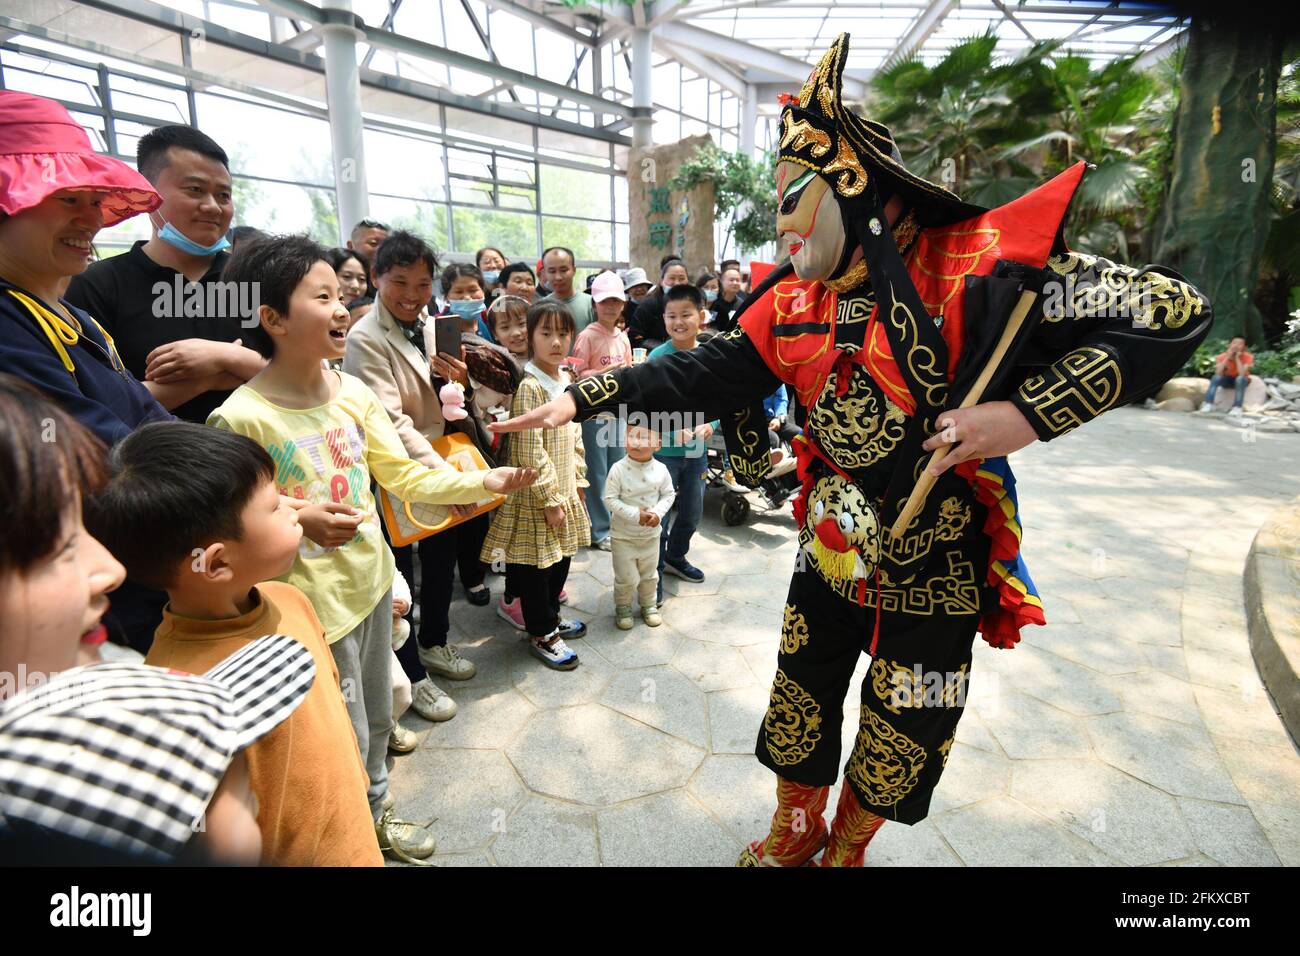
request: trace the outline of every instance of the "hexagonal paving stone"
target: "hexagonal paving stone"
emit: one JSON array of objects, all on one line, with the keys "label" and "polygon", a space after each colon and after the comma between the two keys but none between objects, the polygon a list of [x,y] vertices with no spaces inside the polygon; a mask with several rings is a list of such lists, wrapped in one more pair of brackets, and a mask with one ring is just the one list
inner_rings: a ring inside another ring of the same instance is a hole
[{"label": "hexagonal paving stone", "polygon": [[1119,694],[1123,710],[1132,713],[1148,714],[1199,727],[1204,723],[1194,695],[1194,685],[1152,668],[1148,668],[1136,673],[1104,678],[1103,682],[1110,690]]},{"label": "hexagonal paving stone", "polygon": [[612,682],[601,699],[601,703],[617,711],[703,749],[708,749],[708,737],[705,695],[695,684],[672,667],[659,666],[621,672]]},{"label": "hexagonal paving stone", "polygon": [[1287,732],[1273,706],[1270,698],[1261,684],[1258,688],[1250,688],[1236,693],[1217,689],[1200,687],[1195,689],[1195,698],[1206,725],[1213,728],[1214,734],[1247,740],[1256,745],[1286,747],[1290,742]]},{"label": "hexagonal paving stone", "polygon": [[565,585],[568,598],[565,614],[572,613],[585,618],[595,615],[603,609],[606,603],[613,604],[611,591],[612,577],[609,583],[597,580],[592,574],[580,571],[576,572],[571,569]]},{"label": "hexagonal paving stone", "polygon": [[[507,745],[535,709],[522,694],[508,686],[478,687],[476,679],[459,686],[449,681],[439,685],[449,692],[458,705],[457,715],[452,720],[434,724],[422,742],[422,747],[485,749],[500,750]],[[415,719],[428,728],[429,722],[415,714]]]},{"label": "hexagonal paving stone", "polygon": [[770,687],[774,679],[777,668],[778,652],[780,641],[779,637],[774,637],[771,642],[763,644],[747,645],[738,649],[750,668],[756,682],[762,687]]},{"label": "hexagonal paving stone", "polygon": [[1070,625],[1057,620],[1049,607],[1047,611],[1049,626],[1041,628],[1027,628],[1022,634],[1026,645],[1040,648],[1103,674],[1125,674],[1139,671],[1147,663],[1141,649],[1127,642],[1115,640],[1112,635],[1090,627],[1085,623],[1081,625]]},{"label": "hexagonal paving stone", "polygon": [[617,866],[727,866],[733,864],[744,846],[684,790],[654,795],[597,813],[602,863]]},{"label": "hexagonal paving stone", "polygon": [[399,817],[429,826],[437,841],[439,851],[445,853],[467,852],[485,847],[499,827],[525,796],[525,791],[509,761],[499,751],[423,748],[401,759],[399,772],[390,778],[390,787],[396,802],[396,812]]},{"label": "hexagonal paving stone", "polygon": [[1137,714],[1113,714],[1084,720],[1098,757],[1113,766],[1169,793],[1228,803],[1244,803],[1204,730],[1157,717]]},{"label": "hexagonal paving stone", "polygon": [[980,696],[977,684],[972,680],[972,701],[967,707],[974,707],[1007,755],[1013,759],[1089,756],[1090,750],[1081,720],[1038,700],[1008,689],[1005,681],[985,692],[989,696]]},{"label": "hexagonal paving stone", "polygon": [[888,823],[882,826],[870,843],[865,858],[865,867],[913,867],[962,866],[961,862],[949,847],[931,819],[925,819],[914,825]]},{"label": "hexagonal paving stone", "polygon": [[1006,793],[1010,782],[1013,764],[1005,757],[974,748],[957,741],[950,752],[950,756],[931,801],[931,814],[937,814],[976,802],[989,796]]},{"label": "hexagonal paving stone", "polygon": [[1120,698],[1105,686],[1097,672],[1045,651],[1032,647],[1017,648],[1013,653],[995,656],[1003,687],[1010,687],[1076,716],[1088,716],[1113,712],[1122,708]]},{"label": "hexagonal paving stone", "polygon": [[685,637],[671,663],[673,667],[695,682],[706,692],[750,686],[756,683],[752,673],[737,648]]},{"label": "hexagonal paving stone", "polygon": [[738,646],[764,642],[774,636],[779,636],[782,616],[780,612],[739,603],[724,597],[678,598],[665,604],[663,610],[664,622],[696,640]]},{"label": "hexagonal paving stone", "polygon": [[745,844],[768,834],[776,803],[776,776],[757,761],[751,751],[748,755],[734,754],[714,755],[707,757],[690,782],[687,788],[712,815],[723,823],[735,838]]},{"label": "hexagonal paving stone", "polygon": [[514,670],[514,687],[538,708],[564,707],[598,700],[616,671],[599,653],[595,646],[587,646],[584,639],[569,642],[570,648],[579,656],[579,665],[575,670],[559,671],[548,667],[535,657],[525,648],[521,649],[526,658]]},{"label": "hexagonal paving stone", "polygon": [[571,867],[600,865],[594,813],[557,801],[533,795],[508,819],[492,845],[492,855],[500,866],[532,866]]},{"label": "hexagonal paving stone", "polygon": [[1111,865],[1111,861],[1087,843],[1046,820],[1022,804],[1007,796],[992,798],[946,813],[929,818],[961,860],[970,866],[1074,866]]},{"label": "hexagonal paving stone", "polygon": [[1245,807],[1205,802],[1183,797],[1178,799],[1178,804],[1200,850],[1215,861],[1227,866],[1273,866],[1282,864],[1251,810]]},{"label": "hexagonal paving stone", "polygon": [[682,786],[704,757],[704,751],[600,705],[588,704],[536,713],[506,752],[531,790],[584,805],[605,805]]},{"label": "hexagonal paving stone", "polygon": [[1195,844],[1177,812],[1176,801],[1163,792],[1130,777],[1096,760],[1017,761],[1014,765],[1011,795],[1128,866],[1141,866],[1185,858],[1195,851]]},{"label": "hexagonal paving stone", "polygon": [[742,604],[747,604],[778,612],[783,612],[789,587],[782,587],[773,574],[765,572],[756,574],[729,573],[719,591],[719,595]]},{"label": "hexagonal paving stone", "polygon": [[768,691],[760,687],[754,686],[734,690],[713,692],[708,695],[708,707],[711,749],[712,753],[753,754],[759,727],[762,723],[769,699]]},{"label": "hexagonal paving stone", "polygon": [[600,622],[600,626],[589,626],[588,636],[583,639],[586,645],[595,647],[602,656],[618,668],[640,668],[670,663],[681,643],[682,635],[669,626],[647,627],[636,614],[634,627],[629,631],[620,631],[610,623]]}]

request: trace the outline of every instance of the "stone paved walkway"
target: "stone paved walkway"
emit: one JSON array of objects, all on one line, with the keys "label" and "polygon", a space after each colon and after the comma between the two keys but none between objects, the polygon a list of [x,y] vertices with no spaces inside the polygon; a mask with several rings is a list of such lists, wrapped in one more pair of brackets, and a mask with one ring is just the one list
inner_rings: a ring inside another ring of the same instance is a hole
[{"label": "stone paved walkway", "polygon": [[[1057,443],[1035,446],[1015,456],[1026,528],[1026,559],[1047,605],[1048,627],[1026,629],[1021,646],[999,653],[977,638],[970,700],[929,818],[915,827],[887,824],[871,846],[867,865],[1300,865],[1300,759],[1259,680],[1248,649],[1241,575],[1250,540],[1272,510],[1300,493],[1300,435],[1250,435],[1216,421],[1123,408]],[[745,842],[765,833],[773,806],[773,778],[751,755],[775,666],[781,614],[796,546],[788,513],[753,517],[740,529],[722,525],[715,491],[690,556],[709,576],[700,586],[668,578],[664,627],[620,632],[613,627],[610,555],[585,549],[573,562],[570,608],[590,622],[590,635],[574,644],[583,666],[568,674],[546,670],[489,608],[453,605],[454,639],[479,668],[475,680],[443,683],[461,707],[454,721],[435,726],[410,713],[402,721],[424,738],[415,753],[395,759],[392,784],[402,816],[434,823],[440,865],[731,865]],[[857,709],[845,714],[845,755],[857,725]]]}]

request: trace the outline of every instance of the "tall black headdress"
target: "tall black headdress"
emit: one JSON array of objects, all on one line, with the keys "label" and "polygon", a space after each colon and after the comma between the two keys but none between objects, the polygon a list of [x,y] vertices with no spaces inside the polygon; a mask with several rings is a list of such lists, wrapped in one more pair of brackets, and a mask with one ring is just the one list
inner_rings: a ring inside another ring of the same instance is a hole
[{"label": "tall black headdress", "polygon": [[[842,270],[857,244],[864,250],[861,262],[825,282],[830,288],[843,293],[870,281],[893,354],[911,395],[917,400],[917,418],[927,420],[944,408],[947,395],[947,347],[935,323],[931,320],[900,256],[894,230],[906,241],[902,231],[950,224],[980,215],[985,209],[962,202],[955,194],[907,170],[887,126],[861,118],[843,105],[842,82],[849,46],[848,33],[839,35],[809,76],[797,96],[787,97],[779,126],[778,159],[810,168],[827,180],[840,205],[849,239]],[[883,205],[897,195],[909,213],[891,229]],[[862,342],[841,342],[837,336],[837,346],[851,351]]]}]

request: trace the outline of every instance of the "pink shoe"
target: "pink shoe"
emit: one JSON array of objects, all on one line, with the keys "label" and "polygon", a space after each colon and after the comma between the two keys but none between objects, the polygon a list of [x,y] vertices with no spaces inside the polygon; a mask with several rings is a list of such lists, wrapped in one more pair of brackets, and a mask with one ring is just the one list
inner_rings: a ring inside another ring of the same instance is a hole
[{"label": "pink shoe", "polygon": [[496,611],[498,616],[512,624],[517,630],[526,632],[527,628],[522,614],[521,599],[517,598],[507,603],[503,598],[498,603]]}]

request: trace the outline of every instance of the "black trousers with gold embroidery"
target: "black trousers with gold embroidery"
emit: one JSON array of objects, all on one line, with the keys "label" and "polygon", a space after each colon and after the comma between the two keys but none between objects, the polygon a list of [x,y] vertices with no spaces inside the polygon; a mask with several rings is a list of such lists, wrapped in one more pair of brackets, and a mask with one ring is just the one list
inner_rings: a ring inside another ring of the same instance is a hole
[{"label": "black trousers with gold embroidery", "polygon": [[[939,611],[926,615],[886,611],[881,618],[876,654],[862,684],[859,730],[843,772],[863,806],[884,818],[912,825],[925,818],[948,755],[965,702],[978,613],[956,615]],[[876,612],[872,606],[859,607],[831,589],[811,567],[796,567],[785,606],[778,669],[755,751],[759,761],[784,778],[810,786],[832,785],[839,775],[844,702],[856,665],[871,643]]]}]

